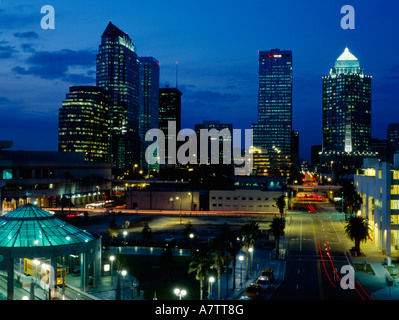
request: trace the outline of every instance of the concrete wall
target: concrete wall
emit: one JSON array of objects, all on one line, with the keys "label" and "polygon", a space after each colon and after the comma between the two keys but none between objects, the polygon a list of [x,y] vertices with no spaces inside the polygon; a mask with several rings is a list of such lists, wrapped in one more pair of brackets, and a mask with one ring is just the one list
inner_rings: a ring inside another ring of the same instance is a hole
[{"label": "concrete wall", "polygon": [[276,200],[283,194],[281,191],[272,191],[250,190],[212,190],[210,193],[210,210],[227,211],[245,211],[268,212],[279,213],[279,210],[276,204]]},{"label": "concrete wall", "polygon": [[185,191],[152,191],[146,190],[142,191],[136,190],[126,190],[126,207],[129,209],[136,209],[137,207],[141,210],[174,210],[195,211],[200,209],[200,201],[199,192]]}]

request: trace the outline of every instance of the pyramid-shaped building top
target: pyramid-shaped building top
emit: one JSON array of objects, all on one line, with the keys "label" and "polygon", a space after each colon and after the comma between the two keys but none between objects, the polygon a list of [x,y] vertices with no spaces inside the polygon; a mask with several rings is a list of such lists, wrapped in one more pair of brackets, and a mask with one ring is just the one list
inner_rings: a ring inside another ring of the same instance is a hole
[{"label": "pyramid-shaped building top", "polygon": [[31,204],[27,204],[1,217],[0,218],[0,247],[49,247],[76,244],[88,242],[96,239],[95,236],[89,233],[63,221],[57,218],[48,212],[37,207]]},{"label": "pyramid-shaped building top", "polygon": [[345,48],[344,52],[339,56],[330,72],[331,75],[336,74],[334,75],[343,74],[363,74],[363,69],[360,65],[358,58],[351,53],[348,48]]}]

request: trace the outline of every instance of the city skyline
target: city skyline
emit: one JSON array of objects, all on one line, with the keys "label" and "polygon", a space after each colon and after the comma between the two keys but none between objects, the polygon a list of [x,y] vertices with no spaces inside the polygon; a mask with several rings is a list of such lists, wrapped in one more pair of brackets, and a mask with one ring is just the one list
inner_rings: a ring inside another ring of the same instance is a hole
[{"label": "city skyline", "polygon": [[[399,67],[394,59],[399,48],[389,40],[398,4],[392,3],[379,6],[372,1],[352,2],[356,12],[356,30],[342,30],[340,9],[345,3],[323,4],[312,1],[300,5],[291,0],[288,5],[256,3],[244,6],[237,1],[216,3],[187,4],[179,0],[169,4],[156,1],[149,4],[135,2],[117,1],[113,5],[88,1],[82,4],[76,2],[54,3],[56,14],[56,30],[41,30],[40,25],[40,7],[21,1],[1,3],[2,29],[1,59],[3,63],[2,71],[0,107],[3,112],[2,140],[14,140],[14,149],[57,151],[58,110],[70,85],[95,85],[95,57],[102,32],[110,20],[130,35],[137,49],[138,56],[152,56],[160,62],[161,74],[160,86],[176,86],[176,61],[179,61],[179,89],[183,92],[182,107],[182,128],[191,128],[205,120],[218,120],[224,123],[232,123],[235,128],[248,129],[257,119],[257,52],[271,48],[292,50],[294,58],[293,83],[293,128],[300,133],[300,157],[309,158],[311,145],[321,144],[322,128],[322,80],[345,47],[349,48],[373,78],[372,97],[372,138],[386,139],[388,123],[399,122],[399,111],[395,110],[396,100],[394,94],[398,87]],[[380,51],[388,43],[389,50]],[[273,26],[278,26],[276,33]]]}]

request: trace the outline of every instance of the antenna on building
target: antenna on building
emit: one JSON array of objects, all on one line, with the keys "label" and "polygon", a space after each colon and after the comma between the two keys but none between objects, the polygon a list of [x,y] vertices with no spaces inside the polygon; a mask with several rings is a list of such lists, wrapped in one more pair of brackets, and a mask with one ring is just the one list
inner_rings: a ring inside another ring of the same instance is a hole
[{"label": "antenna on building", "polygon": [[176,90],[178,87],[178,61],[176,61]]}]

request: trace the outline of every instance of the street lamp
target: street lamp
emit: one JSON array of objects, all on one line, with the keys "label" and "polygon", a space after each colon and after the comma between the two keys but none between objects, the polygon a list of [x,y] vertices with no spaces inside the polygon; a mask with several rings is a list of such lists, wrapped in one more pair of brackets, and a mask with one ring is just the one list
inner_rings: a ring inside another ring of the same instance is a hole
[{"label": "street lamp", "polygon": [[241,263],[239,264],[241,264],[240,268],[241,270],[240,274],[241,272],[240,278],[241,276],[241,281],[240,286],[241,288],[243,283],[242,278],[242,268],[244,257],[245,256],[241,255],[239,256],[239,260]]},{"label": "street lamp", "polygon": [[114,256],[110,256],[111,266],[111,270],[110,268],[111,272],[111,283],[113,286],[113,262],[115,259],[115,257]]},{"label": "street lamp", "polygon": [[252,273],[253,267],[253,254],[254,250],[253,247],[251,247],[247,250],[250,252],[251,256],[251,261],[250,270]]},{"label": "street lamp", "polygon": [[125,251],[126,253],[126,241],[127,231],[124,231],[123,233],[124,239],[124,243]]},{"label": "street lamp", "polygon": [[182,223],[181,210],[181,198],[177,196],[177,197],[174,199],[179,200],[179,206],[180,220],[180,225]]},{"label": "street lamp", "polygon": [[[125,286],[125,276],[127,275],[127,271],[126,270],[122,270],[121,275],[122,273],[123,279],[122,292],[124,292]],[[122,300],[124,300],[124,294],[122,294]]]},{"label": "street lamp", "polygon": [[212,291],[213,283],[215,282],[215,278],[212,276],[210,277],[209,278],[209,284],[208,288],[209,294],[209,300],[212,300]]},{"label": "street lamp", "polygon": [[177,288],[175,290],[174,288],[174,292],[179,298],[179,300],[182,300],[182,296],[183,298],[187,293],[187,291],[185,290],[181,290]]}]

